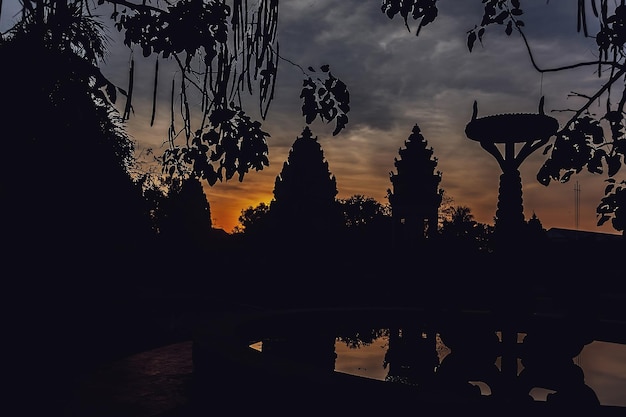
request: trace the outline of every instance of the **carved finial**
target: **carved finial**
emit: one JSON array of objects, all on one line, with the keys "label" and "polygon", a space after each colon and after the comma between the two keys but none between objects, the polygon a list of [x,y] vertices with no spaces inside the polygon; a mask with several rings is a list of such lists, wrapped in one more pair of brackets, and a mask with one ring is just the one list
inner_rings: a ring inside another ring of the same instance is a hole
[{"label": "carved finial", "polygon": [[472,120],[475,120],[477,117],[478,112],[477,101],[475,100],[474,99],[473,108]]},{"label": "carved finial", "polygon": [[539,113],[542,115],[544,115],[544,96],[542,96],[539,103]]}]

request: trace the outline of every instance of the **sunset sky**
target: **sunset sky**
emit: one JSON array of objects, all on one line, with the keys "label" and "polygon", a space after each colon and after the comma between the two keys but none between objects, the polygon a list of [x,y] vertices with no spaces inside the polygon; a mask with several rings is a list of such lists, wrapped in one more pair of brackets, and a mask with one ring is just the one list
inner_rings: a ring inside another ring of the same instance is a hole
[{"label": "sunset sky", "polygon": [[[331,172],[336,176],[340,199],[360,193],[385,204],[395,157],[417,123],[434,152],[442,178],[441,186],[456,205],[469,206],[477,221],[492,224],[496,209],[500,169],[493,157],[465,136],[464,129],[472,115],[472,103],[477,99],[479,116],[510,112],[537,112],[540,96],[545,95],[545,111],[577,108],[583,101],[567,97],[570,92],[592,94],[602,82],[592,67],[541,75],[533,69],[521,38],[515,33],[507,38],[502,27],[489,27],[482,44],[478,44],[470,54],[466,44],[466,32],[480,22],[483,13],[481,0],[438,1],[439,17],[416,37],[414,20],[409,32],[400,18],[390,19],[380,11],[380,0],[282,0],[280,4],[279,39],[281,56],[305,68],[329,64],[333,74],[347,84],[351,98],[348,125],[338,136],[332,137],[333,124],[327,125],[317,119],[310,127],[322,146]],[[262,129],[269,133],[270,166],[262,171],[249,173],[242,183],[235,179],[206,188],[215,227],[231,231],[237,224],[242,209],[272,200],[274,183],[293,143],[305,126],[299,95],[303,77],[300,68],[281,60],[275,98]],[[538,150],[521,167],[526,219],[536,214],[545,227],[576,228],[574,187],[578,181],[580,192],[579,229],[615,233],[609,222],[598,228],[595,210],[604,190],[604,176],[581,173],[567,183],[551,183],[547,188],[537,182],[536,173],[546,157]],[[523,1],[525,30],[538,64],[546,68],[593,60],[597,52],[594,39],[586,39],[576,31],[576,2]],[[128,132],[137,142],[139,152],[150,147],[158,154],[167,135],[169,104],[165,87],[157,103],[157,122],[150,128],[151,97],[154,57],[143,59],[137,50],[136,67],[135,114],[128,123]],[[102,70],[115,84],[126,88],[129,51],[119,41],[120,35],[111,30],[110,54]],[[3,1],[1,29],[6,30],[19,6],[18,0]],[[162,86],[170,85],[172,74],[162,69],[160,81]],[[550,113],[562,123],[571,113]]]}]

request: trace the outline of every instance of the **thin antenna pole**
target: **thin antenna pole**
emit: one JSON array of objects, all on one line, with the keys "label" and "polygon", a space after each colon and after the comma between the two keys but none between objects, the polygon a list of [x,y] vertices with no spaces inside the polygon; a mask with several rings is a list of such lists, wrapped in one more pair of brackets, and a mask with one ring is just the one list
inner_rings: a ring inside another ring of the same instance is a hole
[{"label": "thin antenna pole", "polygon": [[575,229],[578,230],[579,228],[579,223],[580,209],[579,211],[580,203],[580,194],[581,190],[578,182],[577,180],[574,188],[575,200]]}]

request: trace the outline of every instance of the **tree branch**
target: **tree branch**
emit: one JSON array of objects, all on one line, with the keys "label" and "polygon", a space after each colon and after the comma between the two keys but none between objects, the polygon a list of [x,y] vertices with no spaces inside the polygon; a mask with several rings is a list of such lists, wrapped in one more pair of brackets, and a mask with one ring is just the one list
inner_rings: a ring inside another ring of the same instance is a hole
[{"label": "tree branch", "polygon": [[598,99],[604,92],[610,88],[613,83],[626,74],[626,69],[621,69],[610,79],[592,96],[588,100],[581,108],[577,110],[573,116],[568,120],[564,126],[568,125],[577,119],[583,112],[587,110],[594,101]]},{"label": "tree branch", "polygon": [[275,53],[278,58],[284,61],[301,70],[302,74],[306,76],[310,76],[310,74],[300,65],[294,62],[289,59],[284,57],[277,52],[273,47],[272,45],[269,45],[269,48],[273,51],[271,52]]},{"label": "tree branch", "polygon": [[160,13],[165,13],[165,11],[157,7],[152,6],[145,3],[140,4],[136,4],[126,0],[105,0],[106,2],[111,4],[123,6],[135,11],[152,11]]},{"label": "tree branch", "polygon": [[517,30],[520,34],[526,47],[529,57],[534,68],[540,73],[555,72],[587,66],[594,65],[604,65],[619,69],[593,96],[589,97],[578,94],[577,95],[581,97],[585,97],[587,101],[582,107],[575,111],[574,115],[566,122],[564,126],[567,126],[577,119],[582,113],[588,109],[593,102],[600,98],[602,94],[608,90],[616,81],[626,74],[626,66],[620,64],[614,61],[601,61],[585,62],[553,68],[543,69],[538,66],[536,62],[528,41],[521,27],[517,25],[517,20],[512,17],[512,19],[515,24]]},{"label": "tree branch", "polygon": [[520,26],[517,25],[517,20],[512,17],[512,19],[515,24],[517,30],[520,34],[526,47],[529,57],[533,66],[538,72],[543,73],[555,72],[578,68],[580,67],[601,65],[614,67],[622,70],[626,68],[625,66],[613,61],[593,61],[583,62],[552,68],[548,68],[546,69],[540,68],[536,62],[529,43],[527,38]]},{"label": "tree branch", "polygon": [[621,113],[622,112],[624,111],[624,107],[626,103],[626,88],[624,88],[622,93],[622,97],[618,105],[618,109]]}]

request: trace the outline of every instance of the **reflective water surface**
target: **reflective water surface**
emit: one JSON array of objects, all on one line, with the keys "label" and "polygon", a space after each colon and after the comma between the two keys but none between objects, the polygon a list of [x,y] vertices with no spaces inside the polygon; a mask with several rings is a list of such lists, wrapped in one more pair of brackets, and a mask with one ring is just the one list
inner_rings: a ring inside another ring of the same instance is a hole
[{"label": "reflective water surface", "polygon": [[[583,347],[582,351],[572,361],[583,370],[585,384],[592,388],[602,405],[626,406],[626,345],[600,341],[593,341]],[[383,335],[366,344],[351,345],[340,338],[336,338],[335,349],[337,356],[335,362],[335,371],[380,380],[386,380],[391,379],[389,366],[385,364],[385,357],[389,349],[389,339],[388,335]],[[545,400],[547,396],[552,390],[541,388],[534,388],[529,392],[535,400]],[[442,343],[437,337],[436,346],[437,355],[440,362],[450,353],[450,349]],[[480,387],[482,395],[490,395],[490,388],[485,384],[478,381],[471,382]],[[518,372],[525,368],[518,360]],[[499,358],[495,364],[499,367]]]},{"label": "reflective water surface", "polygon": [[[626,407],[626,345],[595,340],[583,340],[552,329],[543,333],[539,331],[531,337],[524,333],[517,333],[517,341],[513,340],[506,351],[501,350],[503,345],[502,333],[457,330],[445,334],[384,328],[344,334],[329,339],[326,334],[323,338],[298,339],[296,343],[290,343],[283,339],[266,339],[250,346],[260,351],[296,358],[302,362],[344,373],[377,380],[397,382],[430,388],[461,390],[468,390],[468,386],[484,395],[493,395],[492,388],[502,392],[512,381],[517,390],[528,393],[536,401],[547,401],[551,395],[553,401],[598,401],[603,405]],[[509,362],[503,370],[502,359]]]}]

